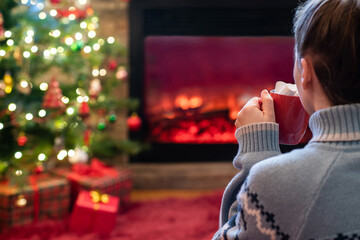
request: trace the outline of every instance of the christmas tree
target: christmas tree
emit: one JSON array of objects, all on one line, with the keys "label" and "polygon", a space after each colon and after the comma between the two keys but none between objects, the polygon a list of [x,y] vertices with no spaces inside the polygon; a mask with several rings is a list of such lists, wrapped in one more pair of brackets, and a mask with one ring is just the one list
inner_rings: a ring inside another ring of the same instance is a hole
[{"label": "christmas tree", "polygon": [[109,158],[119,153],[137,153],[141,148],[140,144],[126,139],[120,141],[113,138],[107,131],[107,126],[116,121],[118,111],[124,108],[134,112],[138,104],[135,99],[115,98],[114,89],[120,87],[127,77],[126,48],[117,42],[114,37],[98,37],[96,31],[99,27],[99,20],[94,11],[86,0],[0,0],[0,7],[0,176],[22,182],[28,174],[45,170],[65,159],[71,162],[86,162],[89,157]]}]

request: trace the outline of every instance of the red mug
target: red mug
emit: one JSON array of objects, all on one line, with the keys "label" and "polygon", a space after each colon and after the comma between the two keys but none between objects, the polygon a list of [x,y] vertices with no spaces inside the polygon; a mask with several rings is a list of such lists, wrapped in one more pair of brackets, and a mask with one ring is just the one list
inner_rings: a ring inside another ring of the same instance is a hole
[{"label": "red mug", "polygon": [[275,112],[275,119],[279,126],[279,143],[286,145],[296,145],[300,143],[306,143],[309,139],[309,134],[311,136],[311,132],[309,133],[308,124],[309,119],[309,115],[302,106],[299,96],[293,96],[280,94],[269,91],[273,99]]}]

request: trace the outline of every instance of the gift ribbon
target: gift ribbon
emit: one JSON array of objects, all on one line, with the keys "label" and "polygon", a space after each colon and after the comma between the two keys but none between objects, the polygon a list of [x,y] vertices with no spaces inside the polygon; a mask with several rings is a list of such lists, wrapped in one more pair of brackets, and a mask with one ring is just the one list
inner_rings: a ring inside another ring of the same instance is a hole
[{"label": "gift ribbon", "polygon": [[100,177],[107,176],[107,175],[115,177],[118,176],[118,172],[114,169],[110,167],[108,167],[102,162],[96,158],[93,158],[90,165],[79,163],[73,164],[72,169],[72,171],[80,175],[84,175]]},{"label": "gift ribbon", "polygon": [[100,206],[100,203],[105,203],[106,205],[109,201],[109,196],[106,194],[101,194],[100,192],[96,191],[91,191],[90,194],[91,198],[93,203],[95,203],[94,206],[94,210],[98,210]]},{"label": "gift ribbon", "polygon": [[39,215],[40,204],[39,195],[39,188],[37,184],[36,177],[34,176],[30,176],[29,179],[29,181],[34,193],[34,221],[35,223],[38,219]]}]

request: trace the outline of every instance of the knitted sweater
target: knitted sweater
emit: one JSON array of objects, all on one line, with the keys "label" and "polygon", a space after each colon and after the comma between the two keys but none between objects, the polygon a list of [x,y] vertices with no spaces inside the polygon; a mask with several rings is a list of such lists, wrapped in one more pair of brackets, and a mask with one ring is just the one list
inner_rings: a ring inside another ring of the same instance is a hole
[{"label": "knitted sweater", "polygon": [[239,143],[239,149],[233,163],[235,167],[241,170],[228,185],[224,193],[220,213],[220,229],[212,239],[247,239],[254,240],[271,239],[308,239],[360,239],[360,104],[353,104],[332,107],[315,112],[308,122],[314,138],[302,149],[294,150],[288,153],[280,154],[278,140],[278,125],[273,123],[265,123],[249,125],[240,128],[236,131],[235,135]]}]

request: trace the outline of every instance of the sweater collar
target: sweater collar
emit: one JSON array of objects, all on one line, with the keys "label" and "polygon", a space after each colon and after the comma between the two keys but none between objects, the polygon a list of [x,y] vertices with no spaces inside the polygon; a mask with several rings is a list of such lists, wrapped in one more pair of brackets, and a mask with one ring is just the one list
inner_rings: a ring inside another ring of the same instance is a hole
[{"label": "sweater collar", "polygon": [[313,134],[313,139],[312,137],[311,142],[324,142],[347,141],[345,142],[354,141],[360,141],[360,104],[350,104],[348,105],[343,105],[335,106],[317,111],[310,118],[309,122],[309,126]]}]

